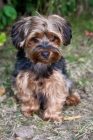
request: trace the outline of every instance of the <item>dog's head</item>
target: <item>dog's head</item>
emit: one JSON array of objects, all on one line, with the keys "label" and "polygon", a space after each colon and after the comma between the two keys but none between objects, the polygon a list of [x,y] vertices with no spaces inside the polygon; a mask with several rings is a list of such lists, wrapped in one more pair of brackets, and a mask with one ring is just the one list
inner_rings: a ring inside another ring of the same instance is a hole
[{"label": "dog's head", "polygon": [[40,15],[41,16],[36,16],[24,18],[13,25],[11,32],[12,41],[14,45],[17,49],[24,49],[26,56],[27,57],[32,61],[35,63],[42,63],[47,64],[54,63],[60,60],[61,56],[61,46],[64,45],[68,45],[70,42],[72,36],[71,33],[71,27],[70,23],[63,18],[59,17],[61,16],[53,15],[49,16],[46,18]]}]

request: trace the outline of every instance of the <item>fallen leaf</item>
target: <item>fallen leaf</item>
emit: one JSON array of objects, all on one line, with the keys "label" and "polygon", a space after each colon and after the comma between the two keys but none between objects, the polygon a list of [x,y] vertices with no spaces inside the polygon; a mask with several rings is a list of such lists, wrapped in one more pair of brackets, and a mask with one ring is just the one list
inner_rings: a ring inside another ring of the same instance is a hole
[{"label": "fallen leaf", "polygon": [[24,140],[20,137],[16,137],[16,139],[14,140]]},{"label": "fallen leaf", "polygon": [[2,96],[5,92],[5,88],[4,87],[0,87],[0,96]]},{"label": "fallen leaf", "polygon": [[64,121],[67,121],[77,119],[81,118],[83,116],[72,116],[74,117],[70,117],[64,118]]}]

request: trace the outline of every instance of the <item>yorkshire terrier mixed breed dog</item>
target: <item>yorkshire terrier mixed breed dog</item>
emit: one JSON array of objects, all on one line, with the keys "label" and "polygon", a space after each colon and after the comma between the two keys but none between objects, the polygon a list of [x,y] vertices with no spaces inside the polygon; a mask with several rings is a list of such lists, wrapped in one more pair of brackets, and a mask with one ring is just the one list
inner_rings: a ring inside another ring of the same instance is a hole
[{"label": "yorkshire terrier mixed breed dog", "polygon": [[15,95],[20,102],[21,104],[21,112],[27,117],[31,115],[31,113],[38,113],[40,109],[43,109],[43,112],[42,119],[45,120],[60,122],[64,119],[62,113],[61,114],[63,106],[64,105],[75,105],[79,103],[80,101],[80,96],[76,93],[72,93],[71,88],[72,88],[72,84],[67,75],[65,64],[65,60],[61,51],[61,46],[64,45],[68,45],[70,42],[72,36],[71,33],[71,26],[69,22],[57,15],[51,15],[47,17],[47,18],[40,15],[39,16],[27,17],[22,19],[13,25],[15,26],[12,27],[11,34],[13,44],[18,50],[17,56],[17,60],[15,65],[15,69],[13,73],[13,83],[12,87]]}]

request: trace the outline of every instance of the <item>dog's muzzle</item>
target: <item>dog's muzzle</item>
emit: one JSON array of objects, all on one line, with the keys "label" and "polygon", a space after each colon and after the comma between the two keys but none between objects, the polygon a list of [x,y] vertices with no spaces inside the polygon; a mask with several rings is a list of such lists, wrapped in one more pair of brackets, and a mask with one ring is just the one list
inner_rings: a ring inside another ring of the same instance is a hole
[{"label": "dog's muzzle", "polygon": [[50,53],[51,52],[45,51],[40,53],[42,54],[41,55],[42,57],[47,59],[49,57]]}]

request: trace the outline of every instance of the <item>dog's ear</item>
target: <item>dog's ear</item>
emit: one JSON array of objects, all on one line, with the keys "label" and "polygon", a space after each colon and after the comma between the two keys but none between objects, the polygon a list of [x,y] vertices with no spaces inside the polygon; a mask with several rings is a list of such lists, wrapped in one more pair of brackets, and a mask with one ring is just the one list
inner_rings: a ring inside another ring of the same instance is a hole
[{"label": "dog's ear", "polygon": [[28,22],[31,20],[31,17],[26,17],[28,18],[24,18],[20,20],[14,24],[11,30],[11,36],[13,45],[18,49],[23,48],[25,41],[27,35],[29,30],[29,24],[32,22]]},{"label": "dog's ear", "polygon": [[61,34],[62,38],[63,45],[65,45],[65,46],[69,44],[71,40],[72,37],[71,26],[69,22],[63,18],[57,15],[52,15],[50,16],[49,17],[49,18],[53,24],[57,27]]}]

